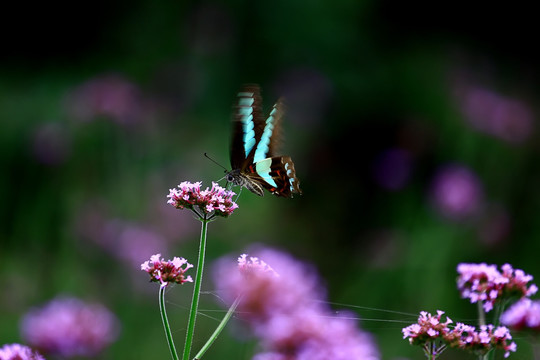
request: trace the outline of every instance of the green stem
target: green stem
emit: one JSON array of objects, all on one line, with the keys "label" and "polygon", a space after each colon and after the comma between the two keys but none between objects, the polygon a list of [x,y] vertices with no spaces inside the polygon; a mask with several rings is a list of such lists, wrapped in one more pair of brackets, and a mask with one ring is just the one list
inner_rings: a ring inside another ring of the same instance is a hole
[{"label": "green stem", "polygon": [[483,326],[486,325],[485,312],[484,313],[483,303],[482,301],[478,301],[477,303],[479,322],[479,326]]},{"label": "green stem", "polygon": [[166,335],[167,340],[171,354],[172,358],[175,360],[179,360],[178,354],[177,354],[173,339],[168,320],[165,307],[165,290],[166,286],[161,285],[159,292],[159,300],[160,310],[162,321]]},{"label": "green stem", "polygon": [[234,302],[231,306],[226,314],[214,332],[210,337],[206,343],[197,354],[193,360],[200,360],[204,354],[210,347],[219,335],[226,325],[235,311],[241,299],[240,295]]},{"label": "green stem", "polygon": [[198,260],[192,300],[187,330],[185,345],[182,360],[189,360],[192,345],[195,325],[195,322],[198,308],[204,265],[208,220],[205,213],[204,216],[200,219],[202,224]]},{"label": "green stem", "polygon": [[507,301],[503,301],[503,302],[498,303],[494,306],[493,313],[493,323],[494,327],[500,326],[499,325],[500,321],[500,317],[507,303]]}]

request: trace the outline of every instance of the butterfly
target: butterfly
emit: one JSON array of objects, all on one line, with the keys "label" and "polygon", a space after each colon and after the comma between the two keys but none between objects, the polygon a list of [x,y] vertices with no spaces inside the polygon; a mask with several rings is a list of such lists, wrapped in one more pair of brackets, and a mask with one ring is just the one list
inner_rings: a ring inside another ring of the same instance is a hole
[{"label": "butterfly", "polygon": [[284,111],[284,105],[281,99],[277,101],[266,120],[262,116],[262,102],[258,85],[244,85],[242,89],[238,94],[238,102],[233,108],[233,129],[230,155],[231,171],[227,172],[226,179],[234,185],[244,187],[259,196],[264,196],[264,188],[276,196],[291,198],[295,193],[302,194],[297,177],[292,159],[288,156],[276,156],[274,152],[279,141],[280,124]]}]

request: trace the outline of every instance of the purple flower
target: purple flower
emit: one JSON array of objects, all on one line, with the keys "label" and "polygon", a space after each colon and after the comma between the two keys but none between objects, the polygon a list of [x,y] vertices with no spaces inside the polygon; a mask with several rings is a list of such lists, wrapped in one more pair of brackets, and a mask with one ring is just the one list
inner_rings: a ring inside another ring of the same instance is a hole
[{"label": "purple flower", "polygon": [[411,344],[422,346],[425,352],[429,355],[438,355],[445,350],[447,346],[457,348],[479,355],[485,354],[491,350],[496,348],[505,350],[505,357],[508,357],[511,351],[516,352],[516,344],[510,341],[512,338],[508,329],[504,326],[500,326],[496,328],[492,325],[485,325],[480,327],[480,331],[477,331],[475,327],[461,323],[457,323],[452,327],[452,320],[447,317],[446,321],[442,322],[441,318],[444,312],[439,310],[435,316],[425,311],[421,312],[417,323],[408,326],[402,330],[404,339],[408,339]]},{"label": "purple flower", "polygon": [[249,257],[245,254],[239,257],[237,268],[224,259],[215,267],[215,281],[221,286],[223,298],[230,304],[237,298],[241,299],[237,309],[239,316],[248,323],[254,333],[261,341],[264,351],[253,357],[258,360],[291,359],[305,360],[342,359],[379,359],[378,352],[370,336],[358,329],[351,318],[335,316],[319,299],[323,299],[323,292],[320,288],[320,280],[312,269],[285,254],[271,250],[262,250],[257,257]]},{"label": "purple flower", "polygon": [[469,169],[465,167],[456,165],[450,165],[442,168],[436,175],[432,185],[431,191],[432,201],[436,209],[445,217],[452,220],[463,220],[477,215],[482,205],[483,199],[483,191],[481,183],[473,172]]},{"label": "purple flower", "polygon": [[502,323],[516,330],[530,329],[536,332],[540,332],[540,301],[533,301],[527,298],[524,298],[514,304],[503,313],[500,319]]},{"label": "purple flower", "polygon": [[86,303],[76,298],[60,297],[53,300],[41,308],[32,310],[22,318],[21,327],[22,337],[32,346],[47,354],[64,357],[74,357],[78,356],[89,357],[95,356],[117,339],[119,328],[118,321],[114,315],[101,304],[93,303]]},{"label": "purple flower", "polygon": [[170,194],[166,196],[170,199],[166,202],[180,210],[186,208],[192,210],[200,216],[209,214],[226,217],[232,214],[238,206],[232,199],[235,193],[224,188],[213,182],[211,189],[200,190],[201,182],[192,183],[188,182],[182,182],[176,189],[170,189]]},{"label": "purple flower", "polygon": [[43,356],[42,356],[37,352],[26,346],[14,343],[15,344],[7,344],[3,345],[0,349],[0,360],[45,360]]},{"label": "purple flower", "polygon": [[114,74],[98,76],[82,84],[66,97],[66,103],[67,109],[72,116],[83,121],[88,121],[101,116],[107,117],[119,123],[125,124],[135,122],[140,118],[143,111],[141,104],[142,98],[140,91],[137,86],[122,76]]},{"label": "purple flower", "polygon": [[461,91],[462,101],[462,110],[469,123],[478,130],[508,142],[517,144],[525,141],[529,138],[533,131],[534,117],[529,105],[520,100],[504,96],[486,88],[475,86],[467,86]]},{"label": "purple flower", "polygon": [[441,322],[441,318],[444,312],[440,310],[438,310],[435,316],[425,311],[420,312],[418,322],[402,329],[403,337],[404,339],[408,339],[412,345],[422,345],[437,338],[446,336],[450,331],[448,325],[452,323],[452,320],[447,317],[446,321]]},{"label": "purple flower", "polygon": [[274,313],[288,313],[293,311],[310,300],[323,298],[323,292],[319,286],[320,282],[314,271],[283,253],[271,250],[262,250],[257,258],[243,255],[238,258],[237,265],[230,262],[228,258],[224,258],[216,267],[214,274],[215,281],[222,290],[222,296],[230,305],[237,297],[242,296],[242,301],[237,309],[248,322],[260,322],[271,317]]},{"label": "purple flower", "polygon": [[509,356],[511,352],[516,352],[517,346],[515,343],[510,341],[512,337],[508,329],[503,326],[495,327],[491,324],[481,326],[478,332],[474,326],[466,325],[458,322],[454,328],[445,336],[444,340],[452,347],[462,349],[477,355],[483,355],[495,348],[505,350],[505,357]]},{"label": "purple flower", "polygon": [[239,270],[247,276],[247,273],[254,272],[252,273],[258,274],[259,272],[266,273],[270,273],[275,276],[279,276],[270,266],[263,261],[256,257],[250,257],[246,254],[242,254],[237,261]]},{"label": "purple flower", "polygon": [[163,287],[168,285],[171,282],[179,284],[182,284],[186,282],[193,282],[191,276],[184,277],[185,272],[194,265],[188,263],[186,259],[177,257],[174,257],[173,260],[168,260],[160,259],[161,254],[156,254],[151,256],[150,260],[141,264],[141,269],[149,274],[152,282],[160,282]]},{"label": "purple flower", "polygon": [[483,307],[486,312],[490,312],[496,301],[513,297],[528,297],[536,293],[538,289],[535,284],[528,285],[534,278],[518,269],[514,270],[510,264],[506,264],[501,267],[502,273],[498,271],[495,265],[488,265],[484,263],[476,264],[460,263],[457,268],[459,275],[457,281],[457,285],[462,298],[468,298],[472,304],[479,301],[483,302]]}]

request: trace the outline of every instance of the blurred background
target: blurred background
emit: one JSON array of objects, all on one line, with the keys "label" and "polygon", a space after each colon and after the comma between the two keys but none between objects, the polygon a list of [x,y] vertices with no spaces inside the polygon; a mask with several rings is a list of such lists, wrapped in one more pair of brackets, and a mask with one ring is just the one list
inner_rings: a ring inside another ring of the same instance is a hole
[{"label": "blurred background", "polygon": [[[444,310],[453,320],[475,322],[476,307],[459,298],[455,283],[458,262],[510,263],[539,279],[540,185],[538,101],[540,95],[535,13],[519,1],[502,7],[459,1],[450,3],[381,1],[228,1],[96,1],[85,5],[74,2],[26,4],[12,3],[2,10],[0,62],[0,195],[0,343],[22,342],[18,324],[26,312],[62,294],[102,303],[117,316],[121,324],[120,338],[98,357],[102,359],[165,358],[169,356],[159,316],[156,284],[148,284],[148,275],[140,271],[140,263],[159,251],[166,259],[180,255],[195,263],[200,225],[188,211],[178,211],[166,204],[168,190],[182,181],[203,181],[205,187],[223,176],[223,170],[203,157],[204,151],[227,168],[231,109],[242,83],[260,83],[266,112],[281,95],[287,103],[282,154],[292,156],[305,195],[291,199],[259,197],[243,190],[238,209],[229,219],[219,219],[209,225],[208,264],[225,254],[234,259],[255,243],[282,249],[318,268],[331,301],[358,313],[362,328],[373,334],[385,359],[421,359],[422,353],[402,339],[401,328],[414,322],[419,311]],[[206,355],[210,359],[250,359],[257,343],[230,328]],[[169,314],[179,349],[183,343],[191,288],[183,286],[168,291]],[[213,331],[222,312],[208,312],[197,324],[196,347]],[[223,310],[209,276],[203,284],[202,310]],[[531,342],[517,335],[518,352],[510,358],[531,359]],[[444,359],[464,359],[464,355],[449,349]]]}]

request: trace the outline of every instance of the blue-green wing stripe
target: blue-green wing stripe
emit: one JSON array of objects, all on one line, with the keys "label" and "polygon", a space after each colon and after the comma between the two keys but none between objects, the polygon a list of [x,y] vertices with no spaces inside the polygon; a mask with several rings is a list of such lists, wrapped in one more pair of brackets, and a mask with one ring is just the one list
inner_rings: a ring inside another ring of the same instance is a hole
[{"label": "blue-green wing stripe", "polygon": [[242,92],[238,94],[240,96],[239,103],[239,109],[238,111],[241,118],[242,123],[243,127],[243,142],[245,154],[246,158],[252,150],[256,142],[255,135],[253,116],[253,103],[254,105],[253,93],[246,92]]},{"label": "blue-green wing stripe", "polygon": [[254,162],[258,162],[263,160],[267,158],[271,139],[274,127],[275,120],[275,116],[277,112],[277,103],[273,108],[267,120],[266,119],[266,124],[263,133],[259,142],[256,149],[254,156]]}]

